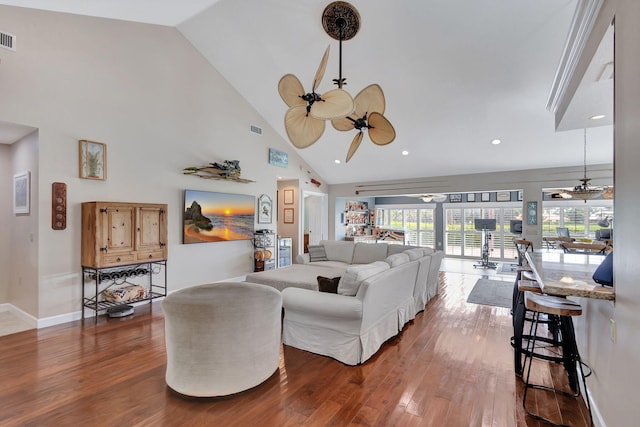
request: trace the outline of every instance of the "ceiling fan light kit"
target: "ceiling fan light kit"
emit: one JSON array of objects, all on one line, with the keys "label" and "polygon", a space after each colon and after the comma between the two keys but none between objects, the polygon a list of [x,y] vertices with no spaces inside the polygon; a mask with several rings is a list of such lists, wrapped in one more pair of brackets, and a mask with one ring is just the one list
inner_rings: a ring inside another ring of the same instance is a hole
[{"label": "ceiling fan light kit", "polygon": [[584,172],[583,178],[580,179],[581,183],[572,189],[562,192],[561,195],[564,193],[572,198],[575,198],[586,201],[602,195],[606,188],[602,187],[593,187],[588,184],[592,180],[587,177],[586,155],[587,135],[586,127],[584,130],[584,147],[583,151],[584,155],[584,160],[583,164]]},{"label": "ceiling fan light kit", "polygon": [[391,124],[384,116],[385,100],[382,88],[376,84],[368,85],[353,98],[343,88],[347,79],[342,77],[342,41],[352,39],[360,29],[360,14],[351,4],[338,0],[328,5],[324,10],[322,16],[322,24],[325,31],[332,38],[339,41],[339,77],[332,82],[339,87],[321,95],[315,92],[324,75],[328,59],[330,46],[326,50],[314,79],[311,92],[306,93],[298,78],[291,74],[287,74],[281,78],[278,87],[279,94],[289,108],[285,114],[285,129],[292,144],[298,148],[306,148],[315,143],[324,134],[325,120],[331,120],[333,127],[339,131],[358,130],[347,152],[346,163],[353,157],[364,137],[364,130],[367,130],[371,141],[377,145],[387,145],[395,139],[395,130]]}]

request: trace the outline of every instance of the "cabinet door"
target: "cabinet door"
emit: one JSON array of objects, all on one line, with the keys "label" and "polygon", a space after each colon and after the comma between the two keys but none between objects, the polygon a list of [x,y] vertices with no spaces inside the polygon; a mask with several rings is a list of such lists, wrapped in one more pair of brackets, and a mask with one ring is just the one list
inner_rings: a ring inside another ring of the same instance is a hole
[{"label": "cabinet door", "polygon": [[101,213],[104,215],[102,223],[102,235],[107,237],[106,246],[106,255],[130,252],[134,251],[134,237],[135,209],[131,206],[107,206]]},{"label": "cabinet door", "polygon": [[136,240],[136,250],[141,251],[162,251],[165,245],[166,233],[165,210],[160,207],[138,207],[138,216]]}]

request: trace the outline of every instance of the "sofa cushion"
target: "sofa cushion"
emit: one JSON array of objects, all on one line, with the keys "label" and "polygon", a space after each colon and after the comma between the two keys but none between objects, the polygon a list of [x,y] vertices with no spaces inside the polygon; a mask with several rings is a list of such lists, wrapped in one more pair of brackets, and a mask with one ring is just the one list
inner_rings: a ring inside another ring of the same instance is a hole
[{"label": "sofa cushion", "polygon": [[423,253],[425,255],[430,255],[434,253],[434,249],[429,247],[422,247]]},{"label": "sofa cushion", "polygon": [[319,243],[323,245],[327,256],[328,260],[333,261],[340,261],[348,264],[352,263],[354,247],[354,243],[349,241],[324,240]]},{"label": "sofa cushion", "polygon": [[317,276],[318,287],[320,292],[337,293],[338,285],[341,277],[328,278],[321,276]]},{"label": "sofa cushion", "polygon": [[309,245],[308,247],[310,262],[327,261],[328,261],[324,246],[320,245]]},{"label": "sofa cushion", "polygon": [[404,252],[405,250],[417,248],[414,246],[399,244],[389,244],[388,246],[388,250],[387,255],[391,255]]},{"label": "sofa cushion", "polygon": [[422,248],[416,248],[414,249],[409,249],[403,252],[404,253],[408,255],[410,260],[413,261],[418,259],[424,256],[424,252]]},{"label": "sofa cushion", "polygon": [[389,256],[384,260],[391,268],[410,262],[410,260],[409,256],[405,253],[397,253],[399,254],[394,254]]},{"label": "sofa cushion", "polygon": [[385,259],[387,255],[387,246],[384,244],[371,243],[357,242],[354,248],[352,264],[368,264],[377,261],[381,261]]},{"label": "sofa cushion", "polygon": [[355,296],[357,293],[362,281],[367,279],[372,276],[387,270],[390,268],[389,264],[383,261],[377,261],[369,264],[355,265],[348,267],[341,279],[338,286],[338,294],[349,296]]}]

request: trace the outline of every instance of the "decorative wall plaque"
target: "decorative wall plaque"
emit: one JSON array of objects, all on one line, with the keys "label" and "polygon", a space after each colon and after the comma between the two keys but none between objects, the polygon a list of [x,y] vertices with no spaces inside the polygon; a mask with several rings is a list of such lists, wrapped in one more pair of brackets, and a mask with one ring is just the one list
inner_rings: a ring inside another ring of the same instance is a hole
[{"label": "decorative wall plaque", "polygon": [[57,182],[52,183],[52,230],[62,230],[66,229],[66,224],[67,210],[66,206],[67,202],[67,192],[65,183]]}]

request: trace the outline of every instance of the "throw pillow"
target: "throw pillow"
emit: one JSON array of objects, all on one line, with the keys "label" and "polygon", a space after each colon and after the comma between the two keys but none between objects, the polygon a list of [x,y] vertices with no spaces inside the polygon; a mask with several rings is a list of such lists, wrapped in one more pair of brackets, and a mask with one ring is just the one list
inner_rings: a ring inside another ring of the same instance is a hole
[{"label": "throw pillow", "polygon": [[385,260],[385,262],[389,264],[391,268],[410,262],[410,259],[408,255],[404,253],[400,253],[388,256]]},{"label": "throw pillow", "polygon": [[321,276],[317,276],[317,280],[320,292],[337,293],[338,285],[341,277],[328,278]]},{"label": "throw pillow", "polygon": [[390,269],[389,264],[383,261],[377,261],[370,264],[352,265],[346,270],[339,283],[338,290],[338,294],[349,296],[355,296],[359,289],[361,282],[377,274]]},{"label": "throw pillow", "polygon": [[326,254],[324,247],[325,246],[319,245],[309,245],[308,248],[310,260],[310,262],[324,261],[328,261]]}]

